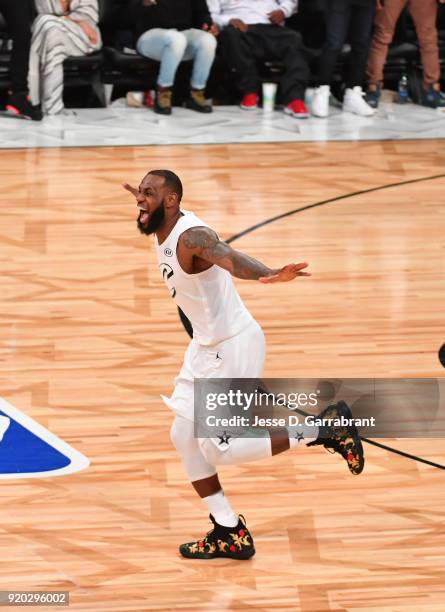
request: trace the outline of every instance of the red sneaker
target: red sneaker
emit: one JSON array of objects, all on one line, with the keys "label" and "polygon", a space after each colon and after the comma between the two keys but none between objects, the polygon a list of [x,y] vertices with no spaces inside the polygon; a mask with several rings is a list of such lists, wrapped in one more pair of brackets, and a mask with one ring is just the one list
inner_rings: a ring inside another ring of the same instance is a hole
[{"label": "red sneaker", "polygon": [[291,102],[284,108],[284,112],[296,118],[309,118],[310,114],[303,100],[299,99],[296,99]]},{"label": "red sneaker", "polygon": [[243,97],[240,104],[241,109],[248,110],[256,110],[258,107],[258,95],[255,93],[248,93],[243,96]]},{"label": "red sneaker", "polygon": [[148,108],[154,109],[155,99],[155,91],[153,90],[149,90],[144,92],[144,105]]}]

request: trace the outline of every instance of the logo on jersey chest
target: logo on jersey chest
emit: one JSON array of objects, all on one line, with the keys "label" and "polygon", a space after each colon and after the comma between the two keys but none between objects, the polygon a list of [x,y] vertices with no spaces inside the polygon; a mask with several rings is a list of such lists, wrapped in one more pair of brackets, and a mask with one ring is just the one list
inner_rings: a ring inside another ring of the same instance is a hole
[{"label": "logo on jersey chest", "polygon": [[173,256],[173,251],[169,248],[165,248],[164,253],[166,256],[171,257]]},{"label": "logo on jersey chest", "polygon": [[160,268],[164,281],[169,289],[173,299],[176,295],[176,290],[173,284],[172,279],[174,275],[174,271],[170,265],[165,263],[161,263]]}]

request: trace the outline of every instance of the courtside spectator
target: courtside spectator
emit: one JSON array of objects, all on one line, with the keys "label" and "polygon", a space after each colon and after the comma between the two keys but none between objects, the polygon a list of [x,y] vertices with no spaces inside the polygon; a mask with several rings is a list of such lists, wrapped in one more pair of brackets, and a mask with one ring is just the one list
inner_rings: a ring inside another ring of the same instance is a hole
[{"label": "courtside spectator", "polygon": [[41,104],[43,113],[49,115],[60,114],[64,112],[63,94],[63,62],[67,56],[80,56],[89,54],[101,48],[101,35],[97,26],[98,20],[98,0],[36,0],[36,6],[38,14],[33,25],[29,70],[29,86],[32,104]]},{"label": "courtside spectator", "polygon": [[366,66],[371,36],[375,7],[375,0],[327,0],[325,16],[326,24],[326,42],[318,63],[318,86],[315,90],[312,101],[312,113],[319,117],[327,117],[329,113],[330,87],[338,57],[350,31],[351,50],[348,60],[346,88],[343,101],[343,110],[349,112],[364,116],[370,116],[375,112],[365,101],[362,86],[364,82]]},{"label": "courtside spectator", "polygon": [[246,110],[256,109],[258,104],[258,94],[261,83],[257,63],[266,60],[280,60],[286,67],[280,83],[281,95],[285,106],[284,111],[294,117],[303,118],[310,116],[303,100],[309,76],[309,69],[303,53],[303,46],[300,34],[284,26],[284,20],[297,9],[297,0],[207,0],[213,20],[221,29],[220,38],[221,50],[227,64],[235,73],[238,87],[242,98],[240,106]]},{"label": "courtside spectator", "polygon": [[42,117],[39,108],[32,107],[28,94],[28,72],[31,35],[31,26],[33,21],[34,11],[33,0],[0,0],[0,10],[6,22],[13,45],[10,68],[11,86],[8,96],[6,109],[9,113],[39,121]]},{"label": "courtside spectator", "polygon": [[[367,101],[374,109],[378,106],[383,79],[383,71],[387,56],[389,45],[393,39],[396,23],[403,9],[407,6],[415,25],[422,60],[424,85],[420,102],[425,106],[433,108],[445,107],[445,95],[439,90],[440,72],[438,41],[436,22],[438,5],[437,0],[385,0],[383,4],[378,0],[379,7],[375,21],[375,29],[369,54],[367,67],[368,85]],[[445,0],[440,0],[442,4]]]},{"label": "courtside spectator", "polygon": [[205,89],[212,64],[215,56],[217,28],[214,26],[205,0],[131,0],[131,16],[134,30],[137,37],[136,49],[142,55],[160,62],[154,106],[155,112],[166,115],[172,112],[172,89],[177,69],[180,63],[185,60],[193,60],[190,95],[186,103],[187,108],[200,112],[208,113],[212,111],[212,106],[205,96]]}]

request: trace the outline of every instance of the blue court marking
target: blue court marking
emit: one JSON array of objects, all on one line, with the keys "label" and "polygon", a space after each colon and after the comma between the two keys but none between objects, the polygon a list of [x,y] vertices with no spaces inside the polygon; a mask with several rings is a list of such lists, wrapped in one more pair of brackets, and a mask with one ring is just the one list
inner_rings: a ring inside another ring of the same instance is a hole
[{"label": "blue court marking", "polygon": [[74,473],[88,467],[90,462],[86,457],[35,421],[4,400],[0,397],[0,479],[42,477]]}]

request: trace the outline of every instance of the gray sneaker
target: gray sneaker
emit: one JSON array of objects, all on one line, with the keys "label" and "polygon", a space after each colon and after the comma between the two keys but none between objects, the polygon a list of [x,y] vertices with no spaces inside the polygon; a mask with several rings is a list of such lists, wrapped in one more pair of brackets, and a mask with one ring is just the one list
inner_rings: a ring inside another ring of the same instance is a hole
[{"label": "gray sneaker", "polygon": [[381,89],[382,88],[378,87],[376,89],[366,91],[365,100],[370,107],[376,109],[378,108],[379,103],[381,95]]}]

